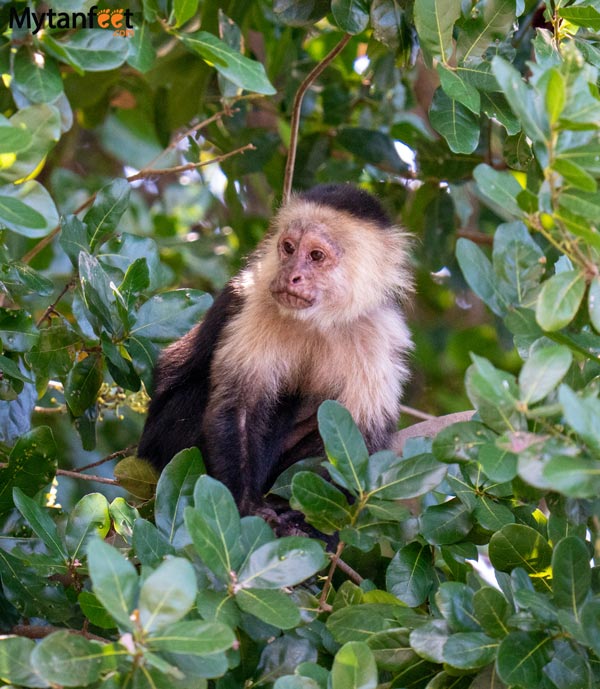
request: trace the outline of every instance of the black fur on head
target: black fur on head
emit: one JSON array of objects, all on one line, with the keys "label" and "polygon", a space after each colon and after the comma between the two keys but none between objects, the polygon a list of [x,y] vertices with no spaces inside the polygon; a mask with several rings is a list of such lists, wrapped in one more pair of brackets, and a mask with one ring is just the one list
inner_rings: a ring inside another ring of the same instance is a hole
[{"label": "black fur on head", "polygon": [[358,218],[370,221],[383,228],[388,227],[392,225],[390,218],[376,198],[366,191],[350,184],[320,184],[299,195],[301,199],[331,207],[337,210],[346,212]]}]

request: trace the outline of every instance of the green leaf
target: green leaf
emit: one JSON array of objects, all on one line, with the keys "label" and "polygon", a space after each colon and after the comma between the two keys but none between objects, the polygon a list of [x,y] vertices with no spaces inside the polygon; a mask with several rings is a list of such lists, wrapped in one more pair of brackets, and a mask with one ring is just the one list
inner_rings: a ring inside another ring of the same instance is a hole
[{"label": "green leaf", "polygon": [[195,508],[187,507],[184,514],[187,527],[197,552],[209,568],[224,582],[228,582],[231,572],[237,569],[243,558],[240,542],[241,528],[240,516],[235,502],[229,490],[220,482],[208,476],[201,476],[197,481],[194,491]]},{"label": "green leaf", "polygon": [[498,641],[494,640],[485,634],[478,632],[463,632],[451,635],[444,647],[443,652],[444,661],[453,667],[463,670],[475,670],[485,667],[495,659],[498,647]]},{"label": "green leaf", "polygon": [[290,629],[300,624],[300,612],[289,596],[282,591],[265,589],[240,589],[235,596],[236,602],[243,611],[252,615],[264,622],[280,629]]},{"label": "green leaf", "polygon": [[329,10],[329,0],[274,0],[273,5],[273,10],[278,19],[283,23],[290,26],[303,26],[307,24],[311,24],[322,18]]},{"label": "green leaf", "polygon": [[549,659],[551,652],[551,639],[540,633],[533,632],[515,631],[503,639],[498,649],[496,668],[500,679],[508,686],[537,687],[542,683],[543,669]]},{"label": "green leaf", "polygon": [[88,564],[93,591],[98,599],[115,620],[121,628],[133,630],[133,623],[130,617],[137,604],[138,594],[138,577],[135,569],[131,563],[120,554],[118,550],[97,539],[89,541],[87,550],[88,554]]},{"label": "green leaf", "polygon": [[389,564],[386,574],[386,589],[409,607],[417,607],[426,601],[435,583],[435,576],[432,557],[431,547],[416,541],[405,546],[399,550]]},{"label": "green leaf", "polygon": [[462,104],[476,115],[480,113],[480,96],[478,90],[468,82],[462,78],[459,71],[452,70],[441,63],[437,63],[437,68],[442,88],[448,97]]},{"label": "green leaf", "polygon": [[441,545],[456,543],[462,541],[474,525],[470,515],[470,511],[459,499],[455,498],[440,505],[434,505],[425,509],[421,516],[421,534],[430,544]]},{"label": "green leaf", "polygon": [[331,464],[332,478],[341,485],[356,494],[363,492],[365,488],[365,482],[369,460],[369,454],[364,440],[359,430],[348,411],[339,402],[328,400],[321,404],[318,411],[318,419],[319,431],[323,439],[328,459]]},{"label": "green leaf", "polygon": [[559,157],[563,160],[567,160],[590,173],[596,176],[600,174],[600,143],[595,143],[591,142],[585,145],[573,147],[559,152]]},{"label": "green leaf", "polygon": [[399,172],[406,172],[408,168],[407,164],[400,158],[395,147],[394,140],[389,136],[380,131],[359,127],[343,127],[338,130],[335,142],[366,162],[376,165],[384,169]]},{"label": "green leaf", "polygon": [[129,183],[123,179],[115,179],[97,192],[92,208],[85,215],[83,221],[88,226],[90,249],[91,253],[113,234],[123,214],[128,209],[130,194]]},{"label": "green leaf", "polygon": [[490,261],[479,247],[473,241],[463,238],[459,238],[456,245],[456,256],[462,272],[469,286],[478,297],[487,304],[490,309],[499,316],[504,314],[508,305],[504,296],[498,289]]},{"label": "green leaf", "polygon": [[554,645],[551,661],[544,668],[544,675],[559,689],[587,689],[593,685],[592,672],[586,656],[582,650],[578,648],[575,653],[571,644],[565,640],[559,640]]},{"label": "green leaf", "polygon": [[148,640],[148,647],[153,651],[158,652],[185,672],[187,670],[186,663],[193,659],[200,661],[222,653],[230,649],[236,643],[236,637],[229,627],[221,623],[198,620],[191,620],[177,623],[163,629]]},{"label": "green leaf", "polygon": [[475,592],[473,598],[473,608],[476,619],[486,634],[495,638],[502,638],[509,633],[508,620],[511,610],[508,602],[501,592],[494,588],[488,586],[484,586]]},{"label": "green leaf", "polygon": [[125,62],[129,50],[128,41],[119,36],[114,36],[112,31],[88,28],[84,31],[77,31],[71,34],[64,40],[57,40],[48,32],[44,32],[42,40],[45,48],[60,61],[69,64],[79,73],[89,72],[106,71],[117,68]]},{"label": "green leaf", "polygon": [[292,478],[292,498],[289,505],[293,508],[302,511],[310,524],[323,533],[332,534],[340,530],[350,522],[352,516],[348,502],[344,494],[320,476],[312,472],[299,472]]},{"label": "green leaf", "polygon": [[552,455],[543,466],[542,474],[543,482],[557,492],[573,498],[593,498],[600,489],[600,462],[589,458],[575,457],[567,454],[563,455]]},{"label": "green leaf", "polygon": [[114,629],[116,625],[112,617],[102,605],[93,593],[83,590],[76,599],[85,617],[95,626],[105,629]]},{"label": "green leaf", "polygon": [[173,11],[175,15],[176,22],[175,27],[178,27],[184,24],[196,14],[198,8],[199,0],[174,0],[173,7]]},{"label": "green leaf", "polygon": [[118,289],[129,309],[134,305],[138,295],[150,286],[150,273],[147,258],[141,257],[134,260],[128,267],[124,277]]},{"label": "green leaf", "polygon": [[144,519],[138,518],[135,522],[133,533],[132,545],[137,558],[144,565],[152,567],[156,567],[168,556],[175,555],[175,550],[171,545],[152,523]]},{"label": "green leaf", "polygon": [[439,89],[435,93],[429,113],[429,119],[433,128],[445,138],[452,152],[460,154],[469,154],[474,152],[479,142],[480,131],[479,120],[472,112],[463,106],[461,102],[451,99],[443,90]]},{"label": "green leaf", "polygon": [[326,560],[322,546],[320,542],[300,537],[285,537],[263,545],[253,552],[238,573],[238,585],[242,588],[250,588],[269,589],[293,586],[313,575],[325,566]]},{"label": "green leaf", "polygon": [[546,110],[550,124],[553,125],[557,122],[564,108],[566,99],[566,86],[564,78],[556,68],[551,68],[548,72],[548,80],[546,84],[546,98],[545,100]]},{"label": "green leaf", "polygon": [[32,665],[36,672],[48,682],[56,685],[77,687],[86,686],[95,682],[99,679],[102,668],[104,654],[103,645],[67,631],[60,631],[49,635],[38,644],[31,655]]},{"label": "green leaf", "polygon": [[65,400],[73,416],[78,417],[83,415],[87,409],[96,403],[98,393],[103,381],[103,362],[102,357],[95,354],[91,354],[84,359],[76,363],[69,373],[65,387]]},{"label": "green leaf", "polygon": [[429,622],[412,630],[409,637],[411,646],[418,655],[428,661],[434,663],[442,664],[444,662],[443,655],[443,649],[450,635],[450,631],[446,622],[440,619],[434,619]]},{"label": "green leaf", "polygon": [[59,561],[63,561],[69,558],[59,535],[56,525],[49,515],[50,510],[39,505],[36,501],[29,497],[19,488],[15,487],[13,490],[13,495],[14,503],[33,530],[36,535],[41,539],[48,549],[52,557]]},{"label": "green leaf", "polygon": [[156,51],[152,43],[150,26],[148,22],[144,21],[140,25],[136,26],[134,34],[129,40],[129,45],[130,49],[127,59],[128,64],[140,72],[145,73],[149,71],[154,66],[156,59]]},{"label": "green leaf", "polygon": [[373,37],[387,47],[395,51],[406,43],[405,36],[407,32],[408,25],[406,20],[404,11],[400,6],[397,0],[373,0],[370,9],[370,16],[373,33]]},{"label": "green leaf", "polygon": [[354,34],[360,33],[367,28],[369,21],[369,3],[365,0],[331,0],[331,9],[334,20],[338,27],[347,33]]},{"label": "green leaf", "polygon": [[138,606],[140,623],[146,633],[153,633],[182,619],[193,606],[197,592],[196,577],[191,563],[187,559],[175,557],[165,561],[151,574],[144,581],[141,587]]},{"label": "green leaf", "polygon": [[595,31],[600,31],[600,12],[594,6],[582,4],[578,6],[564,7],[558,8],[558,15],[564,19],[568,20],[572,24],[591,29]]},{"label": "green leaf", "polygon": [[517,202],[517,196],[521,193],[522,188],[518,181],[509,173],[504,171],[497,171],[485,164],[479,164],[472,173],[480,191],[487,200],[492,202],[493,207],[500,209],[503,216],[507,214],[512,217],[520,218],[523,214]]},{"label": "green leaf", "polygon": [[536,349],[525,363],[519,375],[520,400],[526,404],[533,404],[545,398],[560,382],[564,377],[569,369],[572,362],[572,353],[568,347],[560,345]]},{"label": "green leaf", "polygon": [[458,632],[477,632],[481,631],[480,627],[477,620],[474,615],[473,602],[473,590],[461,582],[445,582],[440,585],[435,597],[436,602],[440,612],[452,630]]},{"label": "green leaf", "polygon": [[555,546],[552,558],[552,585],[554,601],[558,607],[569,609],[577,621],[579,617],[579,607],[585,600],[590,590],[592,573],[589,564],[590,553],[585,542],[574,536],[567,536],[559,541]]},{"label": "green leaf", "polygon": [[364,642],[352,641],[343,645],[336,654],[334,658],[331,673],[331,689],[375,689],[378,685],[378,677],[377,668],[373,654],[369,647]]},{"label": "green leaf", "polygon": [[105,331],[101,335],[101,344],[107,368],[115,383],[126,390],[137,392],[141,386],[141,382],[139,377],[135,371],[131,361],[123,356],[124,348],[114,344]]},{"label": "green leaf", "polygon": [[474,461],[478,460],[481,447],[487,444],[495,439],[495,434],[478,421],[457,422],[441,430],[434,439],[432,447],[433,453],[438,461],[449,463]]},{"label": "green leaf", "polygon": [[480,526],[489,531],[496,531],[508,524],[514,523],[515,518],[511,510],[505,505],[497,503],[487,496],[477,496],[477,503],[473,510],[472,517]]},{"label": "green leaf", "polygon": [[[17,160],[8,168],[0,171],[0,182],[5,183],[23,179],[33,172],[39,165],[61,135],[61,125],[59,113],[57,109],[47,104],[38,104],[18,110],[10,119],[10,124],[19,129],[24,129],[32,135],[31,145],[17,153]],[[43,214],[43,208],[35,208],[39,212]],[[56,214],[56,225],[58,221],[58,215]],[[9,188],[5,187],[3,193]]]},{"label": "green leaf", "polygon": [[261,63],[247,58],[231,48],[215,36],[205,31],[200,31],[190,34],[186,34],[179,36],[182,42],[188,49],[197,54],[210,65],[214,66],[217,71],[241,88],[250,91],[267,95],[272,95],[276,93],[275,89],[267,78],[264,67]]},{"label": "green leaf", "polygon": [[91,538],[96,535],[102,539],[106,536],[111,525],[108,502],[104,496],[99,493],[89,493],[77,502],[69,514],[65,531],[65,545],[72,560],[83,556],[83,552]]},{"label": "green leaf", "polygon": [[559,330],[567,325],[574,319],[583,298],[586,284],[585,277],[580,270],[570,270],[555,274],[543,284],[536,306],[536,319],[538,323],[544,330],[552,332]]},{"label": "green leaf", "polygon": [[10,84],[15,87],[32,103],[49,103],[55,100],[63,91],[63,82],[56,62],[48,56],[40,63],[34,59],[33,55],[28,48],[21,48],[14,57],[13,70],[14,81]]},{"label": "green leaf", "polygon": [[139,514],[138,510],[127,502],[121,497],[117,497],[109,504],[109,511],[113,524],[114,529],[127,543],[131,543],[132,534],[135,520],[139,518]]},{"label": "green leaf", "polygon": [[[7,467],[0,469],[0,514],[4,514],[13,507],[13,489],[20,490],[24,496],[33,496],[53,479],[56,473],[57,463],[57,449],[52,432],[49,427],[40,426],[21,436],[11,450]],[[48,523],[49,517],[45,513],[39,528],[48,527],[51,537],[48,543],[52,542],[51,550],[58,556],[57,542],[55,542],[54,523],[50,520],[52,526]],[[38,506],[38,510],[32,509],[32,517],[39,516],[39,511],[44,509]],[[26,501],[21,501],[27,510],[30,503]],[[61,558],[65,551],[60,544]]]},{"label": "green leaf", "polygon": [[596,598],[586,601],[581,610],[581,623],[588,643],[597,656],[600,651],[600,600]]},{"label": "green leaf", "polygon": [[590,283],[588,298],[588,310],[590,321],[597,332],[600,332],[600,276],[595,276]]},{"label": "green leaf", "polygon": [[18,185],[4,186],[0,198],[0,225],[23,236],[31,238],[40,238],[46,236],[59,222],[58,212],[52,198],[46,189],[38,181],[31,180]]},{"label": "green leaf", "polygon": [[150,500],[154,495],[158,479],[158,472],[155,467],[145,460],[132,456],[128,456],[119,461],[114,468],[114,476],[118,480],[120,485],[133,495],[142,500]]},{"label": "green leaf", "polygon": [[134,323],[130,334],[138,338],[143,338],[155,342],[166,343],[184,335],[196,324],[212,302],[211,296],[199,290],[179,289],[162,293],[151,298],[143,304],[134,316]]},{"label": "green leaf", "polygon": [[596,223],[600,209],[600,193],[591,194],[583,191],[573,190],[569,188],[561,193],[559,199],[559,203],[561,207],[571,212],[588,220],[593,224]]},{"label": "green leaf", "polygon": [[431,57],[441,59],[444,64],[450,57],[454,49],[452,37],[454,25],[461,15],[461,7],[460,0],[416,0],[414,7],[414,19],[421,47]]},{"label": "green leaf", "polygon": [[493,481],[501,483],[512,480],[517,474],[517,455],[511,452],[497,448],[493,443],[489,443],[481,447],[478,460],[485,474]]},{"label": "green leaf", "polygon": [[30,656],[36,645],[34,641],[28,638],[15,636],[4,636],[0,638],[0,676],[2,680],[11,684],[28,687],[39,688],[47,687],[47,682],[42,679],[33,669],[31,663]]},{"label": "green leaf", "polygon": [[32,141],[32,135],[27,129],[6,125],[0,125],[0,154],[11,153],[15,153],[28,148]]},{"label": "green leaf", "polygon": [[160,533],[177,549],[191,542],[184,523],[184,509],[193,504],[194,488],[199,477],[205,473],[205,468],[198,448],[191,448],[178,452],[162,472],[156,489],[155,522]]},{"label": "green leaf", "polygon": [[447,466],[439,462],[433,455],[428,453],[420,454],[407,458],[401,458],[389,451],[383,451],[375,454],[371,457],[368,468],[368,487],[370,495],[375,496],[379,499],[393,500],[414,498],[425,494],[440,484],[446,474]]},{"label": "green leaf", "polygon": [[473,363],[467,371],[465,379],[466,390],[470,400],[478,410],[481,417],[486,424],[497,431],[520,429],[521,419],[517,411],[518,390],[513,376],[497,369],[487,360],[472,354]]},{"label": "green leaf", "polygon": [[519,119],[526,134],[535,142],[544,143],[548,141],[549,129],[546,115],[541,106],[539,94],[525,84],[519,72],[509,63],[496,55],[492,61],[492,71],[513,111]]},{"label": "green leaf", "polygon": [[493,535],[489,544],[489,555],[492,565],[497,569],[504,572],[509,572],[518,567],[524,569],[527,573],[535,575],[543,572],[550,566],[552,555],[552,549],[540,533],[531,527],[521,524],[511,524],[504,527]]},{"label": "green leaf", "polygon": [[592,175],[578,165],[567,159],[564,159],[558,156],[552,165],[552,169],[562,175],[563,179],[571,185],[586,192],[596,192],[598,187],[596,181]]},{"label": "green leaf", "polygon": [[117,312],[114,293],[110,286],[111,282],[109,277],[98,260],[90,254],[82,251],[79,254],[79,278],[85,305],[92,315],[99,319],[102,326],[112,334],[120,334],[123,329]]},{"label": "green leaf", "polygon": [[515,0],[490,0],[477,8],[476,12],[470,13],[461,27],[457,42],[457,54],[459,59],[467,63],[471,62],[475,64],[494,43],[494,41],[504,40],[512,34],[515,17]]}]

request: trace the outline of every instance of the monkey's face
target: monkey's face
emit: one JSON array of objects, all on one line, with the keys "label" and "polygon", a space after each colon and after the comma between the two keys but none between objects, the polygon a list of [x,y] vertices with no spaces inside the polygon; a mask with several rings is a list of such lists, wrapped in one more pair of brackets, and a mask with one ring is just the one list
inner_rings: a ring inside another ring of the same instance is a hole
[{"label": "monkey's face", "polygon": [[269,286],[271,294],[281,307],[297,312],[311,308],[320,302],[327,285],[331,283],[331,273],[337,266],[340,260],[341,250],[328,235],[323,225],[319,224],[292,224],[283,231],[277,240],[277,247],[279,267]]}]

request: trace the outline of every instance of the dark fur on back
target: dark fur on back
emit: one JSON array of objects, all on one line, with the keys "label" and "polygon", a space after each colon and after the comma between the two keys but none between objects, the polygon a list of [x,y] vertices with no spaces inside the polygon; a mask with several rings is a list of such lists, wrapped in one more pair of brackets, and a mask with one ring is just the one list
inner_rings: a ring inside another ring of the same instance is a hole
[{"label": "dark fur on back", "polygon": [[361,219],[371,221],[383,228],[392,226],[390,218],[377,199],[364,190],[349,184],[320,184],[299,195],[301,199],[328,206],[340,211],[344,211]]},{"label": "dark fur on back", "polygon": [[163,468],[177,452],[190,446],[202,446],[201,419],[207,404],[211,388],[210,371],[213,355],[224,327],[231,317],[242,308],[242,300],[229,283],[217,297],[200,324],[196,326],[182,338],[167,348],[160,357],[154,372],[154,391],[143,434],[138,447],[138,455],[148,459],[159,469]]}]

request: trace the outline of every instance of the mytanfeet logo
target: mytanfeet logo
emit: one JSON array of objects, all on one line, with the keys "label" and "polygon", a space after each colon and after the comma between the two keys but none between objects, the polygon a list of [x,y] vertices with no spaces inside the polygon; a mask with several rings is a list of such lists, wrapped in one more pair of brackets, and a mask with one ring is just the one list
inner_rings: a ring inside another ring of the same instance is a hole
[{"label": "mytanfeet logo", "polygon": [[133,13],[128,9],[109,9],[93,6],[87,13],[81,12],[74,12],[56,11],[51,8],[43,12],[36,12],[27,7],[20,12],[12,6],[10,12],[9,24],[10,28],[26,28],[36,35],[45,25],[52,29],[85,29],[92,28],[111,29],[115,35],[127,37],[133,36],[134,28],[132,21]]}]

